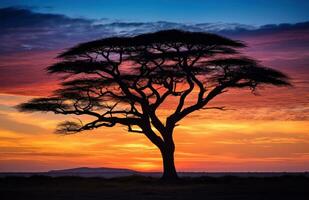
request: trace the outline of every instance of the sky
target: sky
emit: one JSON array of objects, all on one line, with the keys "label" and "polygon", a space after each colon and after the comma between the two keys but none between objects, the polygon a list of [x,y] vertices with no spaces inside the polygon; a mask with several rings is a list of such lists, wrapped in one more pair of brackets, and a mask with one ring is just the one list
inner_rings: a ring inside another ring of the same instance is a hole
[{"label": "sky", "polygon": [[294,23],[307,20],[309,15],[307,11],[309,10],[309,2],[305,0],[226,0],[146,0],[119,0],[115,1],[111,0],[55,0],[51,1],[31,0],[1,0],[0,7],[19,6],[23,6],[47,13],[62,13],[72,17],[103,18],[108,18],[121,20],[138,21],[167,21],[192,23],[201,22],[234,22],[255,25],[259,25],[273,23]]},{"label": "sky", "polygon": [[216,99],[214,104],[229,107],[229,111],[202,111],[192,114],[175,129],[176,155],[176,166],[179,171],[309,171],[309,24],[309,1],[283,0],[279,1],[249,0],[219,1],[163,1],[122,1],[40,1],[30,0],[26,1],[2,0],[0,6],[0,171],[43,171],[83,166],[94,167],[108,167],[127,168],[144,171],[161,171],[161,160],[159,152],[146,138],[139,134],[126,133],[125,127],[104,128],[69,136],[60,136],[53,133],[57,124],[63,120],[75,118],[43,113],[20,113],[13,106],[35,97],[50,95],[52,90],[58,87],[58,77],[48,76],[44,70],[48,66],[57,61],[55,57],[64,50],[79,43],[110,36],[128,36],[165,29],[177,28],[182,30],[211,32],[235,39],[244,41],[248,46],[242,53],[259,60],[265,65],[282,71],[289,75],[294,86],[286,88],[265,88],[259,91],[259,95],[253,95],[247,90],[232,90]]}]

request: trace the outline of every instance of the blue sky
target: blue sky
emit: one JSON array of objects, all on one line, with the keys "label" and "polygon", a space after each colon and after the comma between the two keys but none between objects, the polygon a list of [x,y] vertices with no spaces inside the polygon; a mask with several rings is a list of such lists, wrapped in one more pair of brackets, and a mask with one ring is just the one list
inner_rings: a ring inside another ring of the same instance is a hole
[{"label": "blue sky", "polygon": [[130,0],[86,0],[55,0],[51,1],[43,0],[1,0],[0,7],[17,6],[24,6],[40,12],[53,13],[59,13],[74,17],[99,18],[106,18],[133,21],[158,21],[163,20],[165,21],[197,23],[204,22],[213,22],[238,23],[254,25],[259,25],[275,23],[295,23],[309,20],[309,0],[217,0]]}]

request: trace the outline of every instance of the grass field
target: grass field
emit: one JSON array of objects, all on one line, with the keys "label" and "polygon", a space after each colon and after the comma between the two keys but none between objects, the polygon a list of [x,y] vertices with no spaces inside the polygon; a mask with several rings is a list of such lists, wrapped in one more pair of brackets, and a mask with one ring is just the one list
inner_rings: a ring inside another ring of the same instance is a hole
[{"label": "grass field", "polygon": [[63,200],[77,200],[100,199],[104,200],[113,199],[132,199],[136,200],[141,199],[150,199],[154,200],[159,199],[207,199],[211,200],[230,199],[240,200],[245,199],[272,199],[287,199],[296,200],[300,199],[309,200],[309,178],[304,176],[288,176],[259,178],[255,177],[244,178],[229,176],[216,178],[212,177],[182,178],[181,182],[167,183],[161,181],[157,178],[138,176],[132,176],[108,179],[99,178],[63,177],[33,176],[31,177],[8,177],[0,178],[0,199],[5,200],[17,199],[30,200],[38,199],[43,200],[48,199]]}]

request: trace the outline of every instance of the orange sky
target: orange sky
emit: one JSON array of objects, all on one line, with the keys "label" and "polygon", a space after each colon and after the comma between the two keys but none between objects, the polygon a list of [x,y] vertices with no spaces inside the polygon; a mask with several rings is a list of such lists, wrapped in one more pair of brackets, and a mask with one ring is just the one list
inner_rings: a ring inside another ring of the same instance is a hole
[{"label": "orange sky", "polygon": [[[308,60],[309,50],[301,46],[293,47],[286,49],[279,48],[278,44],[284,45],[286,41],[295,40],[300,36],[296,34],[281,33],[281,35],[269,37],[243,37],[245,41],[252,45],[245,53],[250,56],[260,59],[263,63],[285,72],[292,77],[294,88],[270,88],[259,91],[260,96],[254,96],[247,90],[234,90],[215,99],[216,105],[222,105],[232,109],[227,111],[200,111],[193,114],[183,121],[175,130],[176,154],[176,166],[179,171],[309,171],[309,103]],[[127,133],[125,127],[105,128],[68,136],[61,136],[53,134],[56,124],[65,119],[74,119],[74,116],[56,116],[52,114],[28,113],[18,113],[13,106],[36,96],[45,95],[56,86],[55,78],[46,76],[43,70],[46,65],[54,61],[53,58],[59,50],[52,51],[20,53],[10,56],[0,56],[0,60],[7,65],[1,67],[0,80],[4,81],[0,84],[0,171],[43,171],[55,169],[85,166],[94,167],[110,167],[127,168],[144,171],[161,171],[161,159],[158,151],[142,134]]]},{"label": "orange sky", "polygon": [[[247,91],[234,91],[217,99],[218,105],[225,105],[232,109],[227,111],[204,111],[196,112],[182,122],[175,130],[176,152],[176,166],[179,171],[303,171],[308,170],[309,162],[309,137],[308,114],[308,94],[293,104],[288,94],[297,92],[297,89],[291,88],[287,89],[263,90],[261,96],[254,96]],[[67,168],[80,166],[101,167],[121,167],[144,171],[161,171],[161,159],[158,151],[142,134],[127,133],[125,127],[105,128],[68,136],[60,136],[52,133],[57,123],[64,119],[74,119],[74,116],[70,117],[56,116],[52,114],[43,114],[35,113],[31,114],[19,113],[12,106],[25,101],[33,96],[0,94],[0,120],[1,124],[0,133],[0,171],[43,171],[57,168]],[[284,101],[280,97],[285,97]],[[304,104],[299,103],[304,100]]]}]

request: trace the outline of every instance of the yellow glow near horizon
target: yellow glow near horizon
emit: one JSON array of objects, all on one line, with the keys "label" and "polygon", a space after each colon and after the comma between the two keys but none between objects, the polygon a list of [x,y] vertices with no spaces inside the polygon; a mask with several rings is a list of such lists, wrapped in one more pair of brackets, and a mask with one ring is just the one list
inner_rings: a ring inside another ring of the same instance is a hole
[{"label": "yellow glow near horizon", "polygon": [[[278,117],[282,113],[274,110],[268,114],[264,112],[272,109],[263,107],[254,109],[255,113],[251,113],[249,107],[244,109],[240,108],[236,111],[206,111],[202,111],[185,119],[176,127],[174,136],[176,145],[175,160],[178,171],[301,171],[308,170],[309,162],[309,125],[307,120],[295,119],[291,120]],[[24,101],[27,97],[1,94],[0,99],[0,125],[0,171],[44,171],[48,170],[83,166],[96,167],[120,167],[143,171],[160,171],[162,164],[160,153],[156,147],[141,134],[127,133],[124,127],[118,126],[111,128],[103,128],[74,135],[64,136],[53,134],[53,130],[58,122],[71,117],[56,116],[52,114],[26,113],[18,113],[12,106]],[[12,98],[15,102],[7,102],[7,98]],[[260,115],[267,115],[264,119]],[[249,119],[243,116],[250,116]]]}]

